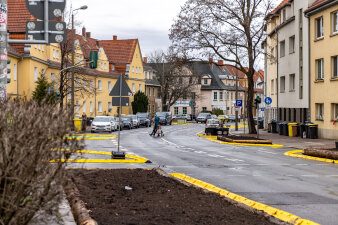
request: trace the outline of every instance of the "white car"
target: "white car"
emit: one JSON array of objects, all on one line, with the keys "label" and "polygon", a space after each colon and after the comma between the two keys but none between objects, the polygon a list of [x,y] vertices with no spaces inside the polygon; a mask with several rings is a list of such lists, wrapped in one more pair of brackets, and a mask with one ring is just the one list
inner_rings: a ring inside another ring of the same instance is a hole
[{"label": "white car", "polygon": [[112,121],[111,122],[112,127],[112,131],[115,131],[119,129],[119,123],[117,122],[118,120],[119,119],[112,116],[109,116],[109,119],[110,117]]},{"label": "white car", "polygon": [[128,118],[129,116],[132,120],[132,124],[133,128],[139,128],[140,126],[140,119],[139,121],[138,116],[134,115],[128,115]]},{"label": "white car", "polygon": [[91,131],[92,133],[97,132],[112,132],[113,130],[113,123],[115,123],[112,119],[112,118],[105,116],[97,116],[99,117],[95,117],[92,123],[91,127]]}]

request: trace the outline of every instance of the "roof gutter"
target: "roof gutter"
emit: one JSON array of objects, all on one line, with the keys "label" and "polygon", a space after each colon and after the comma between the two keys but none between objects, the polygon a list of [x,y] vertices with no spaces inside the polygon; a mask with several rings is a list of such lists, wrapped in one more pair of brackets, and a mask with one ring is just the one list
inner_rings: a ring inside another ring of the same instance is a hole
[{"label": "roof gutter", "polygon": [[305,17],[307,17],[307,18],[321,11],[331,7],[332,6],[333,6],[338,3],[338,0],[330,0],[332,1],[328,3],[326,2],[325,2],[319,5],[313,9],[310,10],[305,12]]}]

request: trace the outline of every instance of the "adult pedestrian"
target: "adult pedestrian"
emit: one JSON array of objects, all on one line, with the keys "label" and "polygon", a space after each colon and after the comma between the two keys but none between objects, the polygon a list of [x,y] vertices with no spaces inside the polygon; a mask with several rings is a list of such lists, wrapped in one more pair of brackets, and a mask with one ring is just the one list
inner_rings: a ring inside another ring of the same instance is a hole
[{"label": "adult pedestrian", "polygon": [[155,135],[160,124],[160,118],[156,115],[154,119],[154,127],[152,133],[149,135],[151,136]]},{"label": "adult pedestrian", "polygon": [[82,131],[85,132],[86,131],[87,123],[87,116],[85,112],[83,112],[82,117]]}]

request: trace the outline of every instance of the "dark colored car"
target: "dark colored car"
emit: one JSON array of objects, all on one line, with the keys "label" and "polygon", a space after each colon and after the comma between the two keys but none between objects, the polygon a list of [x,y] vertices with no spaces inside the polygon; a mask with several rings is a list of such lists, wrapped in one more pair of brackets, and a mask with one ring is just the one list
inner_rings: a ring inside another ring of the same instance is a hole
[{"label": "dark colored car", "polygon": [[123,128],[132,129],[133,127],[132,122],[132,118],[128,117],[122,117],[121,119],[123,124]]},{"label": "dark colored car", "polygon": [[156,115],[157,116],[159,117],[163,125],[171,125],[172,123],[172,119],[171,112],[157,112]]},{"label": "dark colored car", "polygon": [[206,123],[208,119],[211,119],[211,114],[209,113],[201,113],[197,116],[196,121],[197,122]]},{"label": "dark colored car", "polygon": [[138,116],[139,120],[140,126],[151,127],[152,123],[152,118],[150,114],[148,113],[137,113],[136,115]]}]

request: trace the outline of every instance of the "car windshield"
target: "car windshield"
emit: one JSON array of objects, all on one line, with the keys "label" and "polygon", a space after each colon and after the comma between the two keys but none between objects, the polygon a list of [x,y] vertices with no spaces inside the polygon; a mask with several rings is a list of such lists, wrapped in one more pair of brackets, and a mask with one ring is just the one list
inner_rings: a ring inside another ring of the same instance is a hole
[{"label": "car windshield", "polygon": [[142,118],[147,118],[149,116],[145,113],[141,113],[136,115],[139,117]]},{"label": "car windshield", "polygon": [[135,115],[129,115],[127,116],[133,119],[137,119],[137,116]]},{"label": "car windshield", "polygon": [[165,112],[157,112],[156,115],[160,117],[165,117],[167,113]]},{"label": "car windshield", "polygon": [[95,118],[94,118],[93,122],[109,122],[110,120],[110,118],[106,117],[97,117]]},{"label": "car windshield", "polygon": [[130,119],[126,117],[121,118],[122,121],[130,121]]},{"label": "car windshield", "polygon": [[207,117],[208,114],[206,113],[202,113],[197,116],[199,117]]},{"label": "car windshield", "polygon": [[219,124],[219,121],[217,120],[208,120],[208,124]]}]

